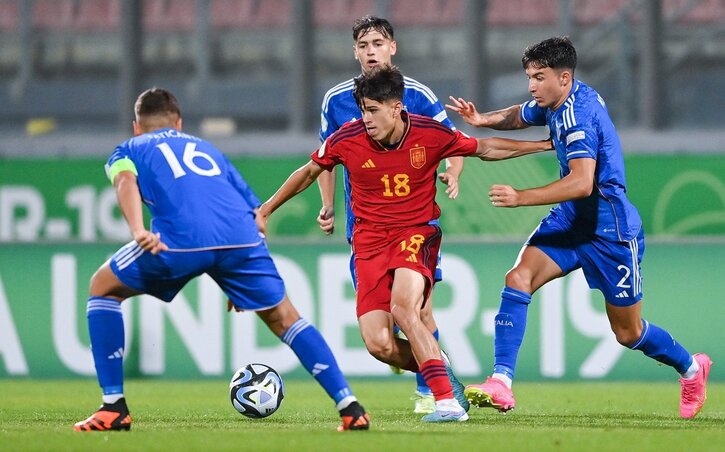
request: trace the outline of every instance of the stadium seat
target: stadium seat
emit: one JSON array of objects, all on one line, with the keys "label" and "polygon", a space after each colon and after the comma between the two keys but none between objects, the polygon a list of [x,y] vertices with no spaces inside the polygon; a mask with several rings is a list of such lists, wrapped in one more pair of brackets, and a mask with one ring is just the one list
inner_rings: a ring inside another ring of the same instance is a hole
[{"label": "stadium seat", "polygon": [[[701,23],[722,24],[725,20],[725,1],[721,0],[701,0],[681,18],[678,22],[691,23]],[[666,16],[674,14],[684,6],[691,2],[688,0],[663,0],[663,6]]]},{"label": "stadium seat", "polygon": [[605,21],[615,16],[621,8],[625,6],[628,0],[610,0],[606,2],[599,0],[577,0],[574,5],[574,16],[577,24],[584,25],[590,25]]},{"label": "stadium seat", "polygon": [[73,21],[75,16],[75,2],[72,0],[36,0],[32,9],[32,24],[34,28],[41,30],[59,31],[72,30]]},{"label": "stadium seat", "polygon": [[375,0],[314,0],[314,21],[316,26],[331,28],[351,28],[354,20],[368,14],[374,14],[375,10]]},{"label": "stadium seat", "polygon": [[144,0],[143,11],[143,19],[144,29],[153,32],[187,32],[195,30],[197,0]]},{"label": "stadium seat", "polygon": [[19,14],[17,0],[0,0],[0,33],[9,33],[14,32],[18,29],[19,21]]},{"label": "stadium seat", "polygon": [[77,15],[74,21],[74,29],[80,31],[91,31],[116,32],[119,30],[121,6],[121,0],[81,0]]},{"label": "stadium seat", "polygon": [[211,23],[213,29],[225,29],[230,28],[235,29],[246,28],[252,26],[254,17],[255,4],[255,0],[212,0],[210,9]]},{"label": "stadium seat", "polygon": [[427,26],[444,26],[458,24],[462,23],[463,17],[463,0],[399,0],[391,3],[390,9],[391,21],[396,26],[410,26],[414,25]]},{"label": "stadium seat", "polygon": [[492,26],[519,26],[542,25],[552,25],[557,22],[558,12],[558,4],[557,0],[488,0],[487,23]]},{"label": "stadium seat", "polygon": [[259,3],[255,18],[262,27],[289,27],[293,21],[291,16],[292,10],[291,0],[264,0]]},{"label": "stadium seat", "polygon": [[286,27],[291,23],[291,0],[211,0],[211,20],[213,29],[236,29],[240,30],[253,28],[258,29]]}]

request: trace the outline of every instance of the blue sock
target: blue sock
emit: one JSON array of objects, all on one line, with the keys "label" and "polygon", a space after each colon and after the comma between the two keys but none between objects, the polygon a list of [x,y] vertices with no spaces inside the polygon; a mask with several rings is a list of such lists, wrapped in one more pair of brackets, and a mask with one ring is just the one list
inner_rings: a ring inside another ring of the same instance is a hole
[{"label": "blue sock", "polygon": [[674,368],[678,373],[682,374],[686,372],[692,363],[692,355],[681,345],[665,330],[642,319],[643,329],[642,333],[638,341],[629,347],[634,350],[640,350],[647,356]]},{"label": "blue sock", "polygon": [[98,380],[104,395],[123,394],[123,363],[125,339],[123,315],[121,309],[121,303],[115,299],[99,297],[89,297],[87,305],[87,315],[92,352]]},{"label": "blue sock", "polygon": [[336,404],[352,394],[347,382],[340,369],[333,354],[325,340],[314,326],[301,317],[279,338],[289,346],[297,356],[305,369],[313,376],[335,402]]},{"label": "blue sock", "polygon": [[501,293],[501,301],[499,312],[495,318],[495,335],[494,346],[495,358],[494,373],[504,374],[513,380],[518,353],[525,333],[528,306],[531,301],[531,295],[522,291],[505,286]]},{"label": "blue sock", "polygon": [[[425,381],[421,373],[416,373],[417,391],[422,394],[432,394],[432,391]],[[439,331],[437,328],[433,333],[434,338],[438,341],[439,339]]]}]

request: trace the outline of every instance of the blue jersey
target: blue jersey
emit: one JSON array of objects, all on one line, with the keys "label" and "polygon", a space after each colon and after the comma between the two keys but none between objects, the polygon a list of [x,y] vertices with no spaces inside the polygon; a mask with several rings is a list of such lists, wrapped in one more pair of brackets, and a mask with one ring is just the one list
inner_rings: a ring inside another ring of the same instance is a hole
[{"label": "blue jersey", "polygon": [[533,99],[521,105],[521,118],[526,124],[539,126],[548,125],[559,163],[561,178],[570,173],[569,161],[578,158],[591,158],[596,160],[594,187],[592,194],[586,198],[563,202],[553,209],[579,230],[588,232],[611,240],[628,241],[636,237],[642,226],[640,215],[627,196],[623,155],[618,135],[609,115],[604,100],[595,90],[575,79],[570,93],[565,101],[556,111],[539,107]]},{"label": "blue jersey", "polygon": [[[319,132],[320,141],[323,142],[346,123],[361,118],[361,112],[353,96],[354,78],[332,87],[325,95],[323,99],[321,115],[321,126]],[[454,131],[455,127],[448,117],[445,110],[433,92],[425,85],[409,77],[404,77],[405,86],[403,100],[403,105],[406,111],[432,118],[442,123]],[[345,205],[347,218],[346,225],[346,238],[350,243],[355,219],[351,209],[350,198],[350,183],[347,171],[343,168],[344,179]]]},{"label": "blue jersey", "polygon": [[152,214],[152,231],[160,233],[161,239],[173,250],[195,250],[246,246],[260,243],[261,239],[255,222],[253,209],[262,204],[224,154],[202,139],[171,129],[163,129],[132,138],[118,146],[107,161],[106,168],[111,178],[121,169],[135,171],[143,202]]}]

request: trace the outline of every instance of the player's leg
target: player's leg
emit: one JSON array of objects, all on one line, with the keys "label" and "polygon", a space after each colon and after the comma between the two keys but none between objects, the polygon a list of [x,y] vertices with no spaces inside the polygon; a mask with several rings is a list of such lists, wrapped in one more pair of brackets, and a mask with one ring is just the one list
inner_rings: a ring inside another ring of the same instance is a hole
[{"label": "player's leg", "polygon": [[[435,411],[435,399],[431,390],[423,377],[419,372],[416,376],[416,390],[412,398],[414,401],[414,413],[427,414]],[[437,324],[433,316],[433,299],[431,290],[421,310],[421,320],[426,327],[433,335],[437,342],[439,340],[439,332]],[[435,276],[434,278],[436,282],[441,281],[442,277],[442,271],[440,267],[441,256],[439,252]]]},{"label": "player's leg", "polygon": [[515,407],[515,399],[511,389],[514,377],[517,358],[523,339],[526,327],[528,310],[532,294],[546,283],[564,274],[559,264],[540,248],[532,245],[524,245],[514,266],[506,275],[504,288],[501,293],[501,299],[499,311],[495,318],[494,354],[495,358],[493,373],[483,384],[477,384],[466,386],[465,395],[471,403],[480,407],[492,407],[504,413]]},{"label": "player's leg", "polygon": [[314,325],[302,318],[285,293],[284,284],[272,260],[266,245],[262,244],[256,247],[244,248],[224,251],[225,256],[221,264],[208,272],[224,291],[235,306],[243,310],[254,310],[270,329],[275,334],[292,349],[304,367],[317,381],[334,401],[343,421],[342,430],[361,430],[369,428],[369,417],[357,401],[339,367],[335,358],[326,341]]},{"label": "player's leg", "polygon": [[639,350],[649,357],[673,368],[680,374],[681,391],[680,408],[680,415],[684,418],[691,418],[696,416],[702,408],[706,399],[706,385],[712,363],[708,355],[701,353],[692,355],[664,329],[641,318],[641,301],[631,306],[617,306],[607,301],[606,310],[611,326],[619,343],[634,350]]},{"label": "player's leg", "polygon": [[339,367],[335,358],[327,343],[318,330],[310,323],[301,317],[286,295],[281,302],[270,309],[258,311],[259,317],[265,322],[272,332],[291,348],[307,371],[313,376],[334,401],[343,421],[340,430],[365,430],[369,428],[369,417],[355,397]]},{"label": "player's leg", "polygon": [[642,298],[640,266],[644,251],[644,243],[643,232],[638,237],[628,242],[612,242],[601,240],[594,242],[591,247],[585,250],[587,256],[582,258],[582,264],[591,285],[601,290],[607,300],[606,309],[610,324],[618,342],[626,347],[643,352],[647,356],[676,370],[681,376],[681,392],[680,415],[685,418],[694,417],[701,409],[706,399],[706,384],[711,363],[709,357],[704,354],[691,355],[668,331],[642,318],[641,314]]},{"label": "player's leg", "polygon": [[91,346],[98,382],[102,389],[103,405],[89,418],[74,425],[75,431],[106,430],[129,430],[131,426],[131,419],[123,391],[123,364],[125,340],[123,316],[121,310],[121,302],[126,298],[139,293],[125,286],[111,270],[109,263],[104,263],[92,277],[90,287],[90,294],[87,304],[87,316]]},{"label": "player's leg", "polygon": [[449,366],[443,361],[439,345],[433,335],[422,322],[420,313],[427,290],[427,285],[431,283],[421,274],[409,268],[396,268],[391,291],[391,312],[394,321],[401,329],[408,339],[414,356],[419,365],[420,372],[433,393],[436,401],[436,411],[424,417],[424,421],[431,422],[464,421],[468,419],[465,408],[460,404],[466,401],[459,402],[454,395],[451,378],[449,374]]},{"label": "player's leg", "polygon": [[142,251],[136,242],[132,241],[114,254],[110,260],[101,266],[91,279],[87,311],[91,347],[98,380],[103,392],[103,405],[96,413],[84,421],[75,424],[74,429],[78,431],[93,430],[129,430],[131,422],[123,390],[123,361],[125,353],[124,321],[121,310],[121,302],[127,298],[140,294],[147,293],[166,301],[171,301],[192,275],[199,273],[193,268],[204,265],[208,257],[206,253],[161,253],[157,255]]}]

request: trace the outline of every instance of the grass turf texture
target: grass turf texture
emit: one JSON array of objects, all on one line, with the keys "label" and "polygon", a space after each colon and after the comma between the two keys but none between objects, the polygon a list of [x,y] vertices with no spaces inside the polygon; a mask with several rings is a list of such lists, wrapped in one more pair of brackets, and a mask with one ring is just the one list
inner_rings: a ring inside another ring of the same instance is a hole
[{"label": "grass turf texture", "polygon": [[709,384],[707,405],[693,421],[678,418],[679,384],[675,381],[668,383],[516,383],[518,409],[503,416],[490,409],[470,408],[471,419],[464,423],[425,425],[412,410],[412,380],[376,381],[351,380],[352,387],[372,417],[371,432],[335,432],[339,419],[332,403],[317,385],[310,381],[286,381],[286,396],[279,411],[268,418],[260,420],[246,419],[234,410],[228,398],[227,382],[216,380],[195,381],[131,380],[126,383],[126,395],[134,421],[131,432],[73,432],[72,424],[89,416],[101,403],[95,380],[0,380],[0,450],[134,450],[247,450],[251,451],[310,450],[422,451],[443,448],[450,450],[537,450],[612,450],[660,450],[723,450],[725,442],[725,383]]}]

